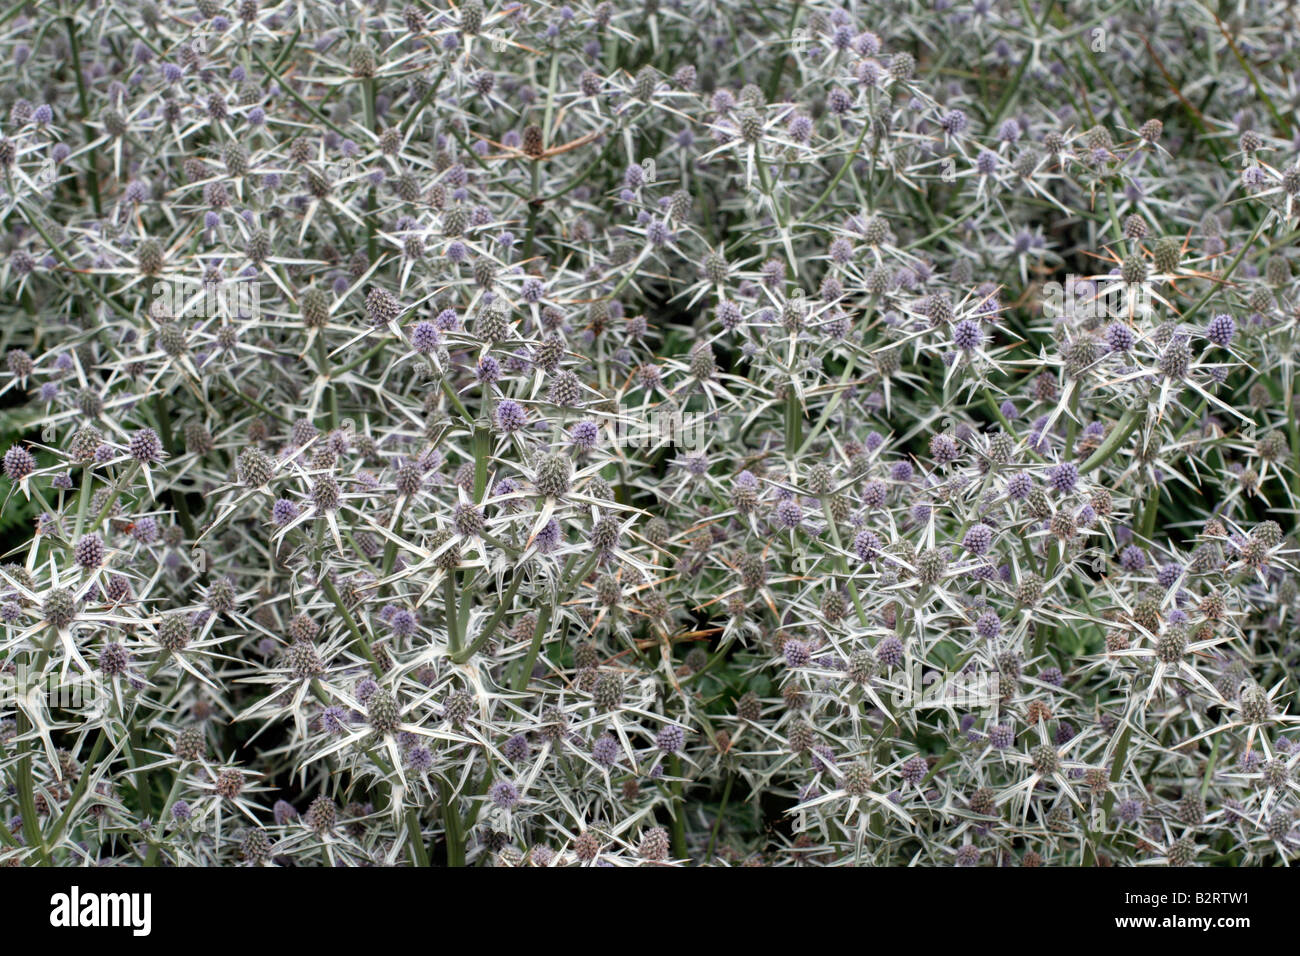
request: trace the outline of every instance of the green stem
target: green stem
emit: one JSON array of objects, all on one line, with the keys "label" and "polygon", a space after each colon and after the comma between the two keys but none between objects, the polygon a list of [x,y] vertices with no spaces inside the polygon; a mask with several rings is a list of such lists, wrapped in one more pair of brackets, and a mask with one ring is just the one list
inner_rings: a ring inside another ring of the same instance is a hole
[{"label": "green stem", "polygon": [[714,825],[711,830],[705,856],[706,864],[713,859],[714,851],[722,822],[725,814],[734,783],[734,774],[729,772],[726,777],[723,794],[717,816]]},{"label": "green stem", "polygon": [[464,650],[453,654],[452,658],[455,663],[462,664],[466,662],[482,649],[491,639],[504,616],[513,604],[514,598],[522,581],[525,576],[522,569],[516,568],[510,584],[492,617],[485,626],[479,636]]},{"label": "green stem", "polygon": [[447,632],[449,648],[454,659],[460,654],[461,642],[459,614],[457,597],[458,593],[455,570],[449,570],[445,572],[444,583],[444,598],[445,628]]},{"label": "green stem", "polygon": [[785,444],[788,454],[797,455],[802,443],[801,439],[803,415],[796,389],[791,383],[786,399],[785,416]]},{"label": "green stem", "polygon": [[[73,71],[77,80],[78,96],[84,135],[88,144],[94,140],[93,130],[88,123],[90,113],[81,57],[81,47],[74,17],[68,15],[64,20],[69,39]],[[96,216],[103,217],[98,178],[95,166],[98,158],[98,151],[90,150],[87,155],[88,160],[86,170],[87,182]]]},{"label": "green stem", "polygon": [[671,785],[673,807],[672,820],[672,836],[674,856],[678,859],[687,859],[687,850],[685,836],[685,815],[681,774],[681,761],[679,756],[675,755],[671,758],[671,770],[674,778]]},{"label": "green stem", "polygon": [[90,768],[97,766],[104,747],[107,742],[107,733],[101,728],[88,758],[83,764],[83,773],[66,805],[65,809],[51,831],[49,843],[50,847],[57,847],[70,821],[74,810],[87,789],[91,777]]},{"label": "green stem", "polygon": [[1103,442],[1079,468],[1080,474],[1085,474],[1106,462],[1125,441],[1142,420],[1142,413],[1135,409],[1129,409],[1111,430]]},{"label": "green stem", "polygon": [[447,845],[447,862],[450,867],[465,867],[465,856],[459,812],[457,802],[452,795],[450,786],[446,782],[439,780],[438,785]]},{"label": "green stem", "polygon": [[407,835],[417,866],[424,867],[429,867],[429,859],[427,851],[422,839],[418,809],[414,807],[408,807],[405,812]]},{"label": "green stem", "polygon": [[[49,866],[50,860],[41,830],[34,800],[35,788],[30,741],[22,740],[19,744],[20,757],[17,766],[17,787],[22,819],[22,828],[26,845],[34,849],[42,865]],[[19,736],[28,733],[32,728],[24,712],[19,708],[16,717],[16,729]]]},{"label": "green stem", "polygon": [[358,627],[353,616],[347,608],[331,578],[326,574],[321,577],[321,584],[327,595],[335,605],[341,616],[370,663],[372,669],[376,676],[382,676],[382,670],[368,640]]},{"label": "green stem", "polygon": [[817,211],[829,197],[853,163],[859,156],[861,146],[870,128],[871,123],[869,119],[864,119],[862,124],[863,128],[853,146],[846,156],[842,165],[820,196],[804,214],[803,219],[810,220]]},{"label": "green stem", "polygon": [[337,398],[329,372],[328,355],[324,339],[323,330],[319,330],[316,336],[315,345],[317,368],[317,375],[326,382],[325,390],[331,431],[337,429],[339,420]]},{"label": "green stem", "polygon": [[533,667],[540,651],[541,644],[550,628],[550,623],[552,612],[552,605],[548,603],[542,609],[538,617],[534,630],[534,634],[527,654],[521,661],[512,684],[512,689],[517,693],[524,691],[532,674]]}]

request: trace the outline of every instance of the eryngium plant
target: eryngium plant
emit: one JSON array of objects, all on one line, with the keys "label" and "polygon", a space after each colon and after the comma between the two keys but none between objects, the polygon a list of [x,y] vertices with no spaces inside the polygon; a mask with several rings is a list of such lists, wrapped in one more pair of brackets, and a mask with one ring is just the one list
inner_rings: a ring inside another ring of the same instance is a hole
[{"label": "eryngium plant", "polygon": [[6,509],[36,511],[1,567],[0,859],[11,864],[282,865],[1275,865],[1296,857],[1297,469],[1298,39],[1287,4],[1246,4],[1221,21],[1207,7],[1153,2],[803,3],[220,3],[15,4],[3,16],[3,394],[17,439],[4,451]]}]

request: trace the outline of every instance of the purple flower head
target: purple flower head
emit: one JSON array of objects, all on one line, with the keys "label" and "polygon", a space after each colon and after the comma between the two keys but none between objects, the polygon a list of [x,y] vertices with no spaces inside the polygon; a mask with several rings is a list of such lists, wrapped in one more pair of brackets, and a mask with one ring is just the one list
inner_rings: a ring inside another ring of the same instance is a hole
[{"label": "purple flower head", "polygon": [[482,358],[478,364],[476,372],[479,382],[486,385],[495,384],[501,377],[501,369],[500,364],[494,357],[489,355]]},{"label": "purple flower head", "polygon": [[439,343],[440,337],[435,325],[427,321],[419,321],[412,329],[411,336],[412,346],[417,353],[424,354],[431,353]]},{"label": "purple flower head", "polygon": [[775,518],[780,528],[793,529],[799,527],[803,520],[803,513],[801,507],[794,499],[790,498],[779,503],[774,512]]},{"label": "purple flower head", "polygon": [[592,745],[591,752],[592,759],[599,765],[607,768],[613,766],[617,761],[621,752],[619,742],[613,735],[606,733],[598,737]]},{"label": "purple flower head", "polygon": [[718,305],[716,312],[718,318],[724,329],[731,332],[740,327],[743,321],[743,315],[740,308],[736,303],[729,300],[725,300]]},{"label": "purple flower head", "polygon": [[543,553],[548,553],[554,550],[559,544],[562,537],[562,530],[557,520],[553,518],[537,533],[536,540],[539,550]]},{"label": "purple flower head", "polygon": [[963,539],[963,546],[974,555],[982,555],[987,553],[992,543],[993,537],[993,530],[984,524],[978,523],[968,529]]},{"label": "purple flower head", "polygon": [[952,339],[954,346],[964,351],[975,351],[981,347],[983,340],[983,333],[978,323],[971,320],[965,319],[958,323],[953,330]]},{"label": "purple flower head", "polygon": [[932,436],[929,447],[931,455],[938,464],[945,464],[956,461],[960,454],[956,440],[950,435],[941,433]]},{"label": "purple flower head", "polygon": [[593,420],[583,420],[576,423],[570,428],[569,437],[573,444],[582,451],[591,451],[598,443],[600,434],[598,425]]},{"label": "purple flower head", "polygon": [[531,749],[526,736],[519,733],[507,739],[502,748],[502,755],[508,760],[515,762],[520,762],[528,759]]},{"label": "purple flower head", "polygon": [[901,460],[894,463],[890,469],[890,477],[897,482],[907,482],[912,479],[914,472],[912,464],[906,460]]},{"label": "purple flower head", "polygon": [[874,509],[882,507],[886,503],[888,492],[888,486],[881,480],[872,480],[864,484],[861,495],[863,504],[868,508]]},{"label": "purple flower head", "polygon": [[395,634],[400,637],[408,637],[415,633],[418,626],[418,619],[412,611],[405,609],[399,609],[393,613],[389,619],[388,624]]},{"label": "purple flower head", "polygon": [[967,128],[968,122],[966,114],[961,109],[953,109],[944,114],[940,121],[940,125],[948,135],[955,135],[961,133]]},{"label": "purple flower head", "polygon": [[496,417],[497,426],[499,430],[508,434],[522,429],[527,424],[527,417],[523,407],[513,400],[505,399],[497,406]]},{"label": "purple flower head", "polygon": [[892,635],[885,638],[877,645],[876,652],[877,660],[883,665],[890,668],[898,667],[903,662],[903,646],[898,637]]},{"label": "purple flower head", "polygon": [[1033,488],[1033,482],[1027,472],[1019,471],[1009,476],[1006,482],[1006,494],[1014,500],[1023,500],[1029,496]]},{"label": "purple flower head", "polygon": [[1144,803],[1136,799],[1127,799],[1119,802],[1116,807],[1116,815],[1122,821],[1130,824],[1135,822],[1143,816],[1144,808]]},{"label": "purple flower head", "polygon": [[319,720],[321,728],[327,733],[335,735],[345,733],[349,727],[350,719],[347,711],[342,706],[332,705],[324,709],[321,713]]},{"label": "purple flower head", "polygon": [[162,460],[163,454],[162,442],[156,432],[151,428],[143,428],[131,434],[128,447],[130,455],[142,464],[156,463]]},{"label": "purple flower head", "polygon": [[411,769],[420,774],[428,773],[433,768],[434,758],[432,752],[426,747],[422,745],[416,745],[407,750],[405,756],[407,766]]},{"label": "purple flower head", "polygon": [[274,503],[272,510],[272,520],[278,526],[282,526],[292,521],[299,514],[299,509],[295,502],[289,499],[281,498]]},{"label": "purple flower head", "polygon": [[1048,481],[1056,491],[1062,494],[1066,494],[1074,490],[1079,477],[1078,467],[1072,462],[1063,462],[1049,468]]},{"label": "purple flower head", "polygon": [[1123,569],[1130,572],[1137,572],[1144,568],[1147,563],[1147,555],[1138,545],[1130,544],[1121,551],[1119,559],[1120,564]]},{"label": "purple flower head", "polygon": [[1121,323],[1113,323],[1107,330],[1106,336],[1107,342],[1112,352],[1126,352],[1132,349],[1136,342],[1135,336],[1132,330],[1128,325]]},{"label": "purple flower head", "polygon": [[804,642],[794,639],[787,639],[781,649],[786,662],[792,669],[807,666],[811,656],[809,648]]},{"label": "purple flower head", "polygon": [[873,560],[878,556],[881,545],[881,540],[875,532],[864,528],[856,534],[853,545],[854,551],[860,561],[865,563]]},{"label": "purple flower head", "polygon": [[491,785],[488,792],[489,799],[497,806],[504,809],[511,809],[518,805],[520,798],[518,790],[514,784],[505,780],[498,780]]},{"label": "purple flower head", "polygon": [[976,620],[975,631],[983,638],[993,640],[1000,634],[1002,626],[999,616],[993,611],[986,611]]},{"label": "purple flower head", "polygon": [[928,763],[925,758],[918,755],[910,758],[904,762],[900,770],[900,774],[905,781],[915,786],[920,784],[927,775],[929,768]]},{"label": "purple flower head", "polygon": [[669,724],[661,728],[656,737],[656,745],[663,754],[674,754],[681,750],[684,743],[685,736],[683,728],[677,725]]},{"label": "purple flower head", "polygon": [[1205,333],[1206,338],[1220,347],[1227,348],[1231,343],[1236,331],[1236,324],[1232,317],[1226,314],[1218,314],[1207,325]]}]

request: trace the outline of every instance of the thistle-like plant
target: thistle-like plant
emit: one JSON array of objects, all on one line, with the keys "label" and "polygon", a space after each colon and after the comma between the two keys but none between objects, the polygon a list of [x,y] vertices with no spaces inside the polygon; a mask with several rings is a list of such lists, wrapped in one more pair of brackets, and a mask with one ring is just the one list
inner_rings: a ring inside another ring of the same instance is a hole
[{"label": "thistle-like plant", "polygon": [[70,5],[51,21],[15,6],[0,39],[13,69],[0,130],[4,371],[4,510],[36,520],[8,525],[0,584],[0,861],[60,865],[1270,865],[1296,858],[1300,744],[1294,724],[1300,431],[1297,427],[1297,39],[1268,4],[1242,8],[1230,26],[1202,7],[1048,0],[1013,3],[485,3]]}]

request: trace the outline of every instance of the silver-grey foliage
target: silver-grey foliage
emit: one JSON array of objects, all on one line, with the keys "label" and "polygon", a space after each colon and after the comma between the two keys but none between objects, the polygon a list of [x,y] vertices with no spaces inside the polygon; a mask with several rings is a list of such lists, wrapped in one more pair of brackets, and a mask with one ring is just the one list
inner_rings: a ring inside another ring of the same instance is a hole
[{"label": "silver-grey foliage", "polygon": [[1275,864],[1296,858],[1300,741],[1296,734],[1297,283],[1299,38],[1287,3],[1246,3],[1223,23],[1205,5],[1067,0],[570,3],[108,3],[46,15],[16,4],[4,17],[0,142],[7,553],[0,578],[0,861],[24,865],[849,865]]}]

